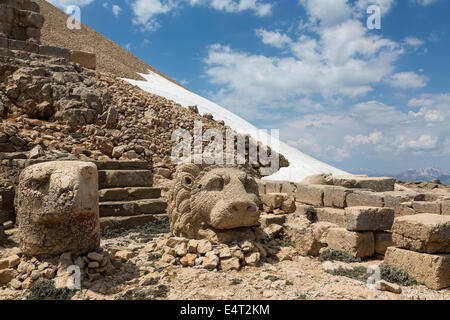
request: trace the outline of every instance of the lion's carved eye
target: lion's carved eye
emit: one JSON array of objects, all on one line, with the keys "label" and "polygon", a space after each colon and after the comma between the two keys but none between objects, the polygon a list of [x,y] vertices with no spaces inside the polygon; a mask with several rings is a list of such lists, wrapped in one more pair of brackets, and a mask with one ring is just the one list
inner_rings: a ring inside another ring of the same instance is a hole
[{"label": "lion's carved eye", "polygon": [[186,175],[182,177],[181,182],[185,188],[191,189],[190,188],[192,187],[193,183],[193,179],[190,175]]},{"label": "lion's carved eye", "polygon": [[211,178],[206,184],[205,186],[206,190],[211,191],[220,191],[223,189],[224,185],[224,180],[222,177],[218,176]]}]

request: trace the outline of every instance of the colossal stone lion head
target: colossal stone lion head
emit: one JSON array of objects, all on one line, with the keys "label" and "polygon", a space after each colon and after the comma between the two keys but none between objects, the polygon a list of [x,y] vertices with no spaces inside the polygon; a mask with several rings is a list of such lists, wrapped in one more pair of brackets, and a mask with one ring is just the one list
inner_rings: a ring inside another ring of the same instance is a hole
[{"label": "colossal stone lion head", "polygon": [[208,165],[202,162],[202,164],[184,163],[177,166],[169,196],[169,219],[173,235],[194,239],[207,238],[211,240],[218,234],[235,233],[240,230],[244,231],[258,224],[260,200],[256,181],[250,171],[246,167],[230,165]]}]

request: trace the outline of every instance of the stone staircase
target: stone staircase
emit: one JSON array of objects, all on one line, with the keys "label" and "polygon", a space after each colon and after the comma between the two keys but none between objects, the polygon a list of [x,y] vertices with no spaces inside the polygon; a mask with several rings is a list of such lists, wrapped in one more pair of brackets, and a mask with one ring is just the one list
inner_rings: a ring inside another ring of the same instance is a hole
[{"label": "stone staircase", "polygon": [[146,162],[130,161],[111,161],[109,162],[96,163],[98,168],[99,182],[99,209],[101,218],[108,217],[132,217],[142,215],[152,215],[165,213],[167,206],[166,201],[161,198],[161,189],[153,187],[153,182],[152,171],[148,170]]}]

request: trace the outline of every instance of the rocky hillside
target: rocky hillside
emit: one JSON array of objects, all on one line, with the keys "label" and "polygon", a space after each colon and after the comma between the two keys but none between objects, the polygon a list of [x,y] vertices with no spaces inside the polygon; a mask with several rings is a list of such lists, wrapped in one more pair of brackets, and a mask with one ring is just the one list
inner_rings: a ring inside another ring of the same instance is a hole
[{"label": "rocky hillside", "polygon": [[68,16],[63,12],[51,4],[44,0],[34,0],[40,6],[40,10],[45,19],[44,24],[41,30],[41,42],[42,44],[95,53],[97,58],[97,70],[104,72],[108,72],[122,78],[126,78],[140,80],[144,80],[136,73],[148,73],[148,70],[158,73],[170,81],[175,82],[171,79],[138,58],[123,48],[86,25],[81,24],[81,30],[70,30],[66,26]]},{"label": "rocky hillside", "polygon": [[[163,177],[169,178],[174,169],[170,156],[175,143],[171,138],[172,132],[177,129],[185,129],[193,133],[194,121],[202,121],[204,130],[211,128],[219,129],[224,135],[228,127],[222,122],[213,120],[209,114],[199,115],[194,107],[186,109],[172,101],[146,92],[109,74],[85,69],[76,64],[68,63],[63,59],[15,51],[1,50],[0,55],[0,119],[4,119],[0,125],[0,151],[3,157],[19,157],[24,155],[13,152],[35,150],[25,156],[32,157],[62,158],[121,159],[138,159],[145,160],[158,169]],[[282,156],[280,165],[287,166],[287,162]],[[256,172],[261,165],[254,165]]]}]

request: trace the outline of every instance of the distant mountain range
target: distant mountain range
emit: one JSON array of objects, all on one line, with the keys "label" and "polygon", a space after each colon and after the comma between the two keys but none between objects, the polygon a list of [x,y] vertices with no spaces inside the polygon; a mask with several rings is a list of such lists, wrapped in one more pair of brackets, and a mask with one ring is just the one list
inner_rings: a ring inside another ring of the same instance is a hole
[{"label": "distant mountain range", "polygon": [[422,168],[420,169],[409,169],[403,172],[395,174],[391,173],[384,172],[380,170],[353,169],[351,169],[348,171],[354,174],[365,174],[369,176],[386,176],[393,177],[399,180],[419,182],[417,181],[430,181],[438,179],[445,185],[450,185],[450,173],[437,168]]}]

